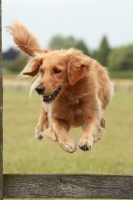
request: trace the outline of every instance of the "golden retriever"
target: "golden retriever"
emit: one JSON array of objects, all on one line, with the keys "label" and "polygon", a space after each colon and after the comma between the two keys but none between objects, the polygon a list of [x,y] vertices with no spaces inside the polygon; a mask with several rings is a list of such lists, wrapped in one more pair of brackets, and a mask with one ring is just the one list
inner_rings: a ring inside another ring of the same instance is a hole
[{"label": "golden retriever", "polygon": [[28,63],[20,74],[36,77],[31,89],[31,90],[35,89],[41,98],[42,104],[41,112],[38,123],[35,129],[35,137],[40,140],[45,136],[46,137],[59,142],[60,145],[65,151],[70,153],[75,152],[77,146],[75,142],[68,133],[71,127],[82,127],[83,131],[78,143],[78,147],[84,151],[91,150],[93,143],[98,141],[102,137],[105,127],[105,120],[103,115],[103,111],[107,106],[112,98],[113,94],[113,85],[109,78],[107,70],[103,67],[95,60],[83,54],[83,52],[73,48],[66,50],[63,49],[59,50],[43,49],[38,42],[34,35],[19,21],[15,21],[12,25],[7,27],[8,31],[12,34],[14,41],[18,46],[22,50],[31,57]]}]

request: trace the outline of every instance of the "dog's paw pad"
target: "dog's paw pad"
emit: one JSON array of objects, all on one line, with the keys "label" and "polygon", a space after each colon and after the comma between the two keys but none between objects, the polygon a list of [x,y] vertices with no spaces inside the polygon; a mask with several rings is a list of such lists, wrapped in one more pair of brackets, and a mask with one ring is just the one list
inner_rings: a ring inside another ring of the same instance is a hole
[{"label": "dog's paw pad", "polygon": [[43,136],[41,135],[40,134],[38,138],[39,140],[43,139]]},{"label": "dog's paw pad", "polygon": [[41,134],[37,135],[35,135],[35,138],[39,140],[43,139],[43,135]]},{"label": "dog's paw pad", "polygon": [[84,151],[88,151],[89,150],[90,151],[92,147],[91,145],[78,145],[79,148]]},{"label": "dog's paw pad", "polygon": [[79,148],[84,151],[90,151],[92,148],[93,143],[92,140],[88,140],[87,138],[85,139],[86,138],[81,138],[78,145]]}]

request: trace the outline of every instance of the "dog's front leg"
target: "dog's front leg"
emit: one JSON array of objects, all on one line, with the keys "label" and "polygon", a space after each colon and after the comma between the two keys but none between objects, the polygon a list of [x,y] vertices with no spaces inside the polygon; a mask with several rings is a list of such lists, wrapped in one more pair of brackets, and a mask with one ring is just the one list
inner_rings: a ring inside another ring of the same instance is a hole
[{"label": "dog's front leg", "polygon": [[52,117],[51,120],[53,128],[53,130],[61,147],[67,152],[72,153],[76,151],[76,146],[77,146],[75,142],[70,136],[67,131],[68,131],[70,127],[68,127],[67,123],[66,123],[59,119],[55,118]]},{"label": "dog's front leg", "polygon": [[47,113],[44,109],[42,106],[41,111],[38,123],[37,124],[35,130],[35,138],[39,139],[40,141],[43,137],[43,134],[44,130],[48,128],[48,122]]},{"label": "dog's front leg", "polygon": [[83,150],[84,151],[91,150],[93,144],[95,140],[95,136],[99,133],[99,129],[100,125],[98,118],[95,116],[90,116],[92,117],[86,118],[86,119],[83,126],[83,133],[80,139],[78,144],[79,148]]}]

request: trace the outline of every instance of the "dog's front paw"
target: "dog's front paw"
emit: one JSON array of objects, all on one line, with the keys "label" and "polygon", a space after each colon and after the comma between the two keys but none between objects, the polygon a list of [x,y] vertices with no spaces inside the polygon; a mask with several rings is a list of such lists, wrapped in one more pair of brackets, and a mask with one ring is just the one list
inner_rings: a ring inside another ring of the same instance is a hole
[{"label": "dog's front paw", "polygon": [[43,139],[43,133],[41,132],[37,133],[39,132],[35,132],[35,138],[39,140]]},{"label": "dog's front paw", "polygon": [[42,132],[38,126],[36,126],[35,131],[35,138],[39,140],[43,139],[43,130]]},{"label": "dog's front paw", "polygon": [[83,135],[80,139],[78,145],[79,148],[84,151],[87,151],[92,149],[93,141],[94,140],[90,137],[86,136]]},{"label": "dog's front paw", "polygon": [[75,152],[77,148],[77,143],[76,145],[75,141],[70,138],[66,139],[68,140],[58,140],[60,145],[66,152],[71,153]]}]

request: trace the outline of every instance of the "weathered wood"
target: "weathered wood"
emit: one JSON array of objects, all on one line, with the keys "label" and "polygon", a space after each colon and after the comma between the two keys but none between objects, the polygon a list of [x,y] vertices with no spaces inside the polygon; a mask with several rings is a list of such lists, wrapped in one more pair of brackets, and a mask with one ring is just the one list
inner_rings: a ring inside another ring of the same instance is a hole
[{"label": "weathered wood", "polygon": [[1,38],[1,0],[0,1],[0,200],[3,198],[3,93],[2,78],[2,58],[1,45],[2,47]]},{"label": "weathered wood", "polygon": [[128,175],[90,175],[86,174],[82,175],[76,175],[72,174],[68,175],[50,175],[38,174],[40,175],[32,174],[4,174],[4,186],[3,197],[6,198],[81,198],[79,199],[86,198],[98,198],[115,199],[113,198],[122,199],[129,199],[133,198],[133,176]]}]

